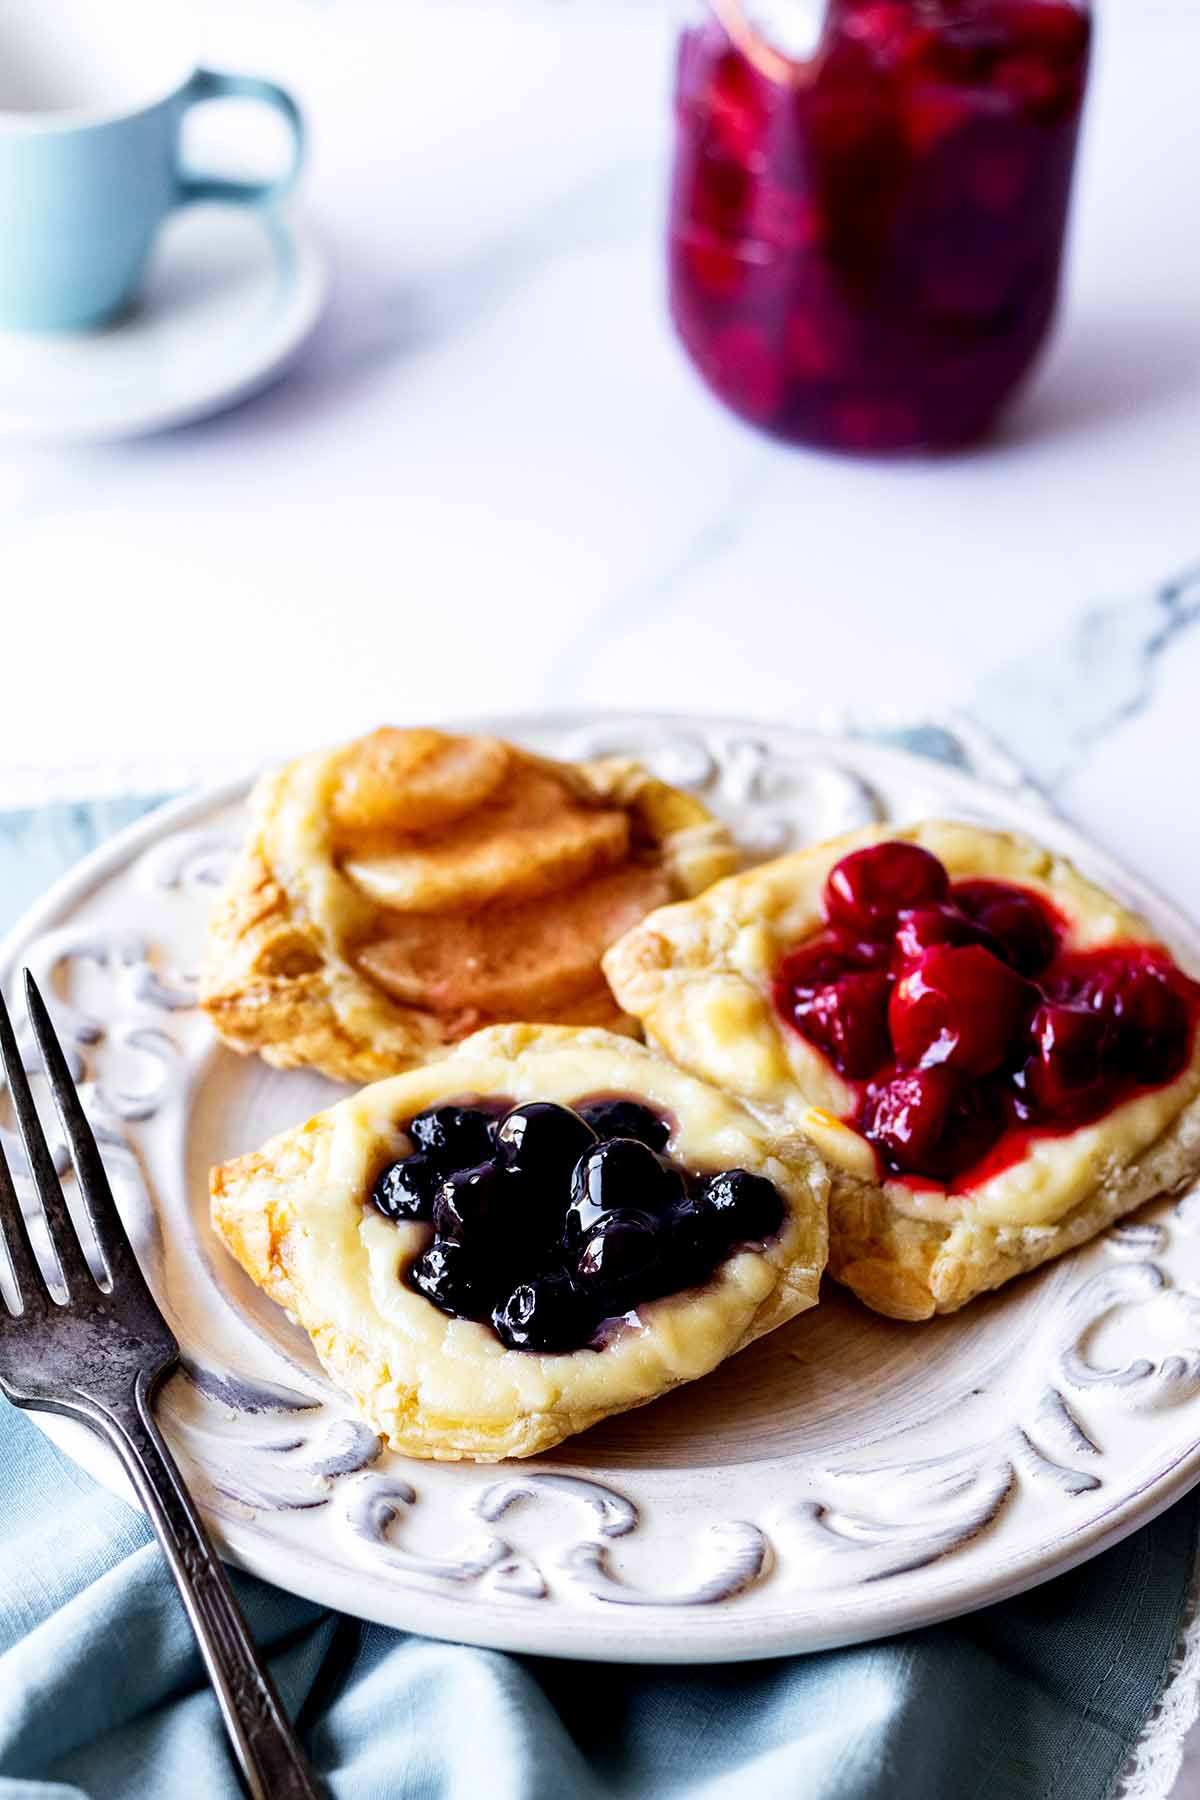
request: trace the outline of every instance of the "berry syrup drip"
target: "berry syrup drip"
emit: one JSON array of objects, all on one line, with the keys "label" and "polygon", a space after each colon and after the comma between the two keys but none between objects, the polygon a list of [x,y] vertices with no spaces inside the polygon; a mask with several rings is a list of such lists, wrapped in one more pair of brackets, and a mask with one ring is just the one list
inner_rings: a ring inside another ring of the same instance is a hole
[{"label": "berry syrup drip", "polygon": [[1200,1008],[1200,990],[1160,947],[1131,943],[1080,951],[1064,949],[1065,920],[1039,893],[987,879],[952,883],[941,861],[915,844],[886,842],[847,855],[830,872],[825,889],[826,929],[785,957],[774,983],[776,1009],[857,1091],[853,1120],[890,1173],[964,1192],[1018,1160],[1034,1138],[1064,1133],[1097,1120],[1131,1097],[1175,1080],[1189,1062]]},{"label": "berry syrup drip", "polygon": [[597,1095],[569,1107],[548,1103],[472,1102],[444,1105],[418,1115],[406,1125],[414,1153],[383,1170],[370,1197],[384,1217],[432,1226],[432,1241],[407,1272],[410,1285],[449,1315],[490,1323],[506,1347],[546,1352],[570,1351],[591,1344],[603,1322],[651,1300],[703,1283],[738,1245],[776,1235],[784,1220],[784,1205],[773,1183],[739,1168],[715,1174],[688,1173],[664,1154],[671,1128],[661,1115],[622,1095]]},{"label": "berry syrup drip", "polygon": [[1047,332],[1056,299],[1089,51],[1090,23],[1085,0],[828,0],[820,42],[804,62],[754,58],[713,19],[683,35],[677,83],[677,147],[670,230],[670,291],[673,322],[708,385],[740,415],[790,440],[863,453],[955,446],[978,435],[1028,367]]}]

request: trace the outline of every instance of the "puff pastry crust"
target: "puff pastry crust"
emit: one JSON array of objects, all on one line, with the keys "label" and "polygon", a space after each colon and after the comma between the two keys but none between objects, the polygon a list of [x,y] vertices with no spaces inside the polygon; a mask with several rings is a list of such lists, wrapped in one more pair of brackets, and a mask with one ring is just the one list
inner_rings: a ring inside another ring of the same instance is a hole
[{"label": "puff pastry crust", "polygon": [[[307,1331],[329,1375],[396,1450],[419,1458],[491,1460],[533,1455],[610,1415],[645,1403],[692,1379],[815,1303],[826,1254],[828,1173],[813,1147],[634,1042],[604,1030],[514,1025],[484,1029],[443,1060],[368,1087],[261,1149],[212,1170],[212,1219],[217,1232],[248,1274]],[[554,1355],[507,1349],[488,1326],[444,1315],[399,1278],[429,1240],[427,1227],[387,1220],[363,1201],[380,1169],[412,1148],[399,1126],[427,1106],[458,1096],[499,1095],[566,1102],[611,1090],[634,1095],[673,1119],[669,1155],[698,1170],[744,1166],[773,1180],[788,1206],[783,1230],[760,1249],[741,1249],[720,1265],[706,1286],[653,1301],[616,1327],[604,1347]]]},{"label": "puff pastry crust", "polygon": [[781,1021],[772,1002],[771,976],[786,952],[823,927],[822,896],[827,873],[848,851],[892,837],[917,843],[940,858],[953,879],[990,878],[1040,890],[1067,920],[1067,949],[1084,949],[1123,941],[1156,942],[1148,925],[1078,873],[1070,863],[1029,840],[958,822],[927,821],[902,830],[870,828],[783,858],[720,882],[696,900],[659,909],[609,950],[603,964],[619,1003],[642,1023],[648,1039],[678,1063],[805,1131],[832,1166],[829,1271],[876,1311],[915,1321],[960,1307],[975,1295],[1076,1246],[1149,1199],[1184,1186],[1200,1172],[1200,1044],[1177,1081],[1124,1102],[1096,1123],[1033,1142],[1026,1156],[965,1194],[911,1187],[899,1178],[881,1179],[872,1147],[845,1121],[854,1094],[820,1053]]},{"label": "puff pastry crust", "polygon": [[483,1025],[518,1018],[629,1029],[600,973],[599,953],[638,918],[665,900],[692,896],[739,865],[731,838],[697,800],[665,786],[635,762],[614,759],[579,765],[555,763],[493,739],[448,736],[431,730],[382,730],[339,750],[305,756],[262,778],[252,794],[250,831],[210,925],[200,999],[221,1039],[241,1053],[256,1052],[278,1067],[311,1066],[338,1080],[364,1082],[420,1064]]}]

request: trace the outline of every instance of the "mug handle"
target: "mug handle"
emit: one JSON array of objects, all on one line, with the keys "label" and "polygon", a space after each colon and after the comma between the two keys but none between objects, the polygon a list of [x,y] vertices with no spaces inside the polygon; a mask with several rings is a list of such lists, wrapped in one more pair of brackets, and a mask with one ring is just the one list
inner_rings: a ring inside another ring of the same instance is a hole
[{"label": "mug handle", "polygon": [[294,145],[290,165],[281,175],[264,181],[246,181],[179,171],[177,203],[214,202],[247,205],[269,205],[283,198],[295,185],[304,158],[305,126],[299,107],[287,91],[271,81],[253,76],[229,74],[201,68],[195,72],[182,94],[183,109],[224,97],[255,99],[280,111],[290,128]]}]

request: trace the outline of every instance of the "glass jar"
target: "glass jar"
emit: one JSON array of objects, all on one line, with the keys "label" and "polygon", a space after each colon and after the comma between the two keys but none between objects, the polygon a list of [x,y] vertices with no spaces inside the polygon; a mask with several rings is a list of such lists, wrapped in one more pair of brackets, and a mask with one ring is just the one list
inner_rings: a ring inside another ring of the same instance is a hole
[{"label": "glass jar", "polygon": [[677,333],[709,386],[740,416],[790,441],[861,454],[951,448],[981,435],[1033,361],[1054,315],[1090,45],[1089,0],[828,0],[814,18],[805,52],[785,51],[746,17],[740,0],[715,0],[681,38],[677,79],[677,144],[670,217],[670,306]]}]

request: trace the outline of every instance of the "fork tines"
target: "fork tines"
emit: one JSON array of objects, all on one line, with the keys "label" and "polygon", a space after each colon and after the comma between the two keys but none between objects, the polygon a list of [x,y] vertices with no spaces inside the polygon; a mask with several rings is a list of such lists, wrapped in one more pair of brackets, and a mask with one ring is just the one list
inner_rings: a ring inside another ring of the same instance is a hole
[{"label": "fork tines", "polygon": [[[130,1278],[142,1278],[114,1200],[101,1159],[44,1002],[28,969],[24,975],[27,1011],[92,1229],[113,1287]],[[7,1008],[0,995],[0,1055],[37,1198],[70,1304],[99,1291],[80,1243],[37,1111]],[[41,1310],[52,1301],[38,1264],[7,1164],[0,1150],[0,1225],[23,1310]]]}]

